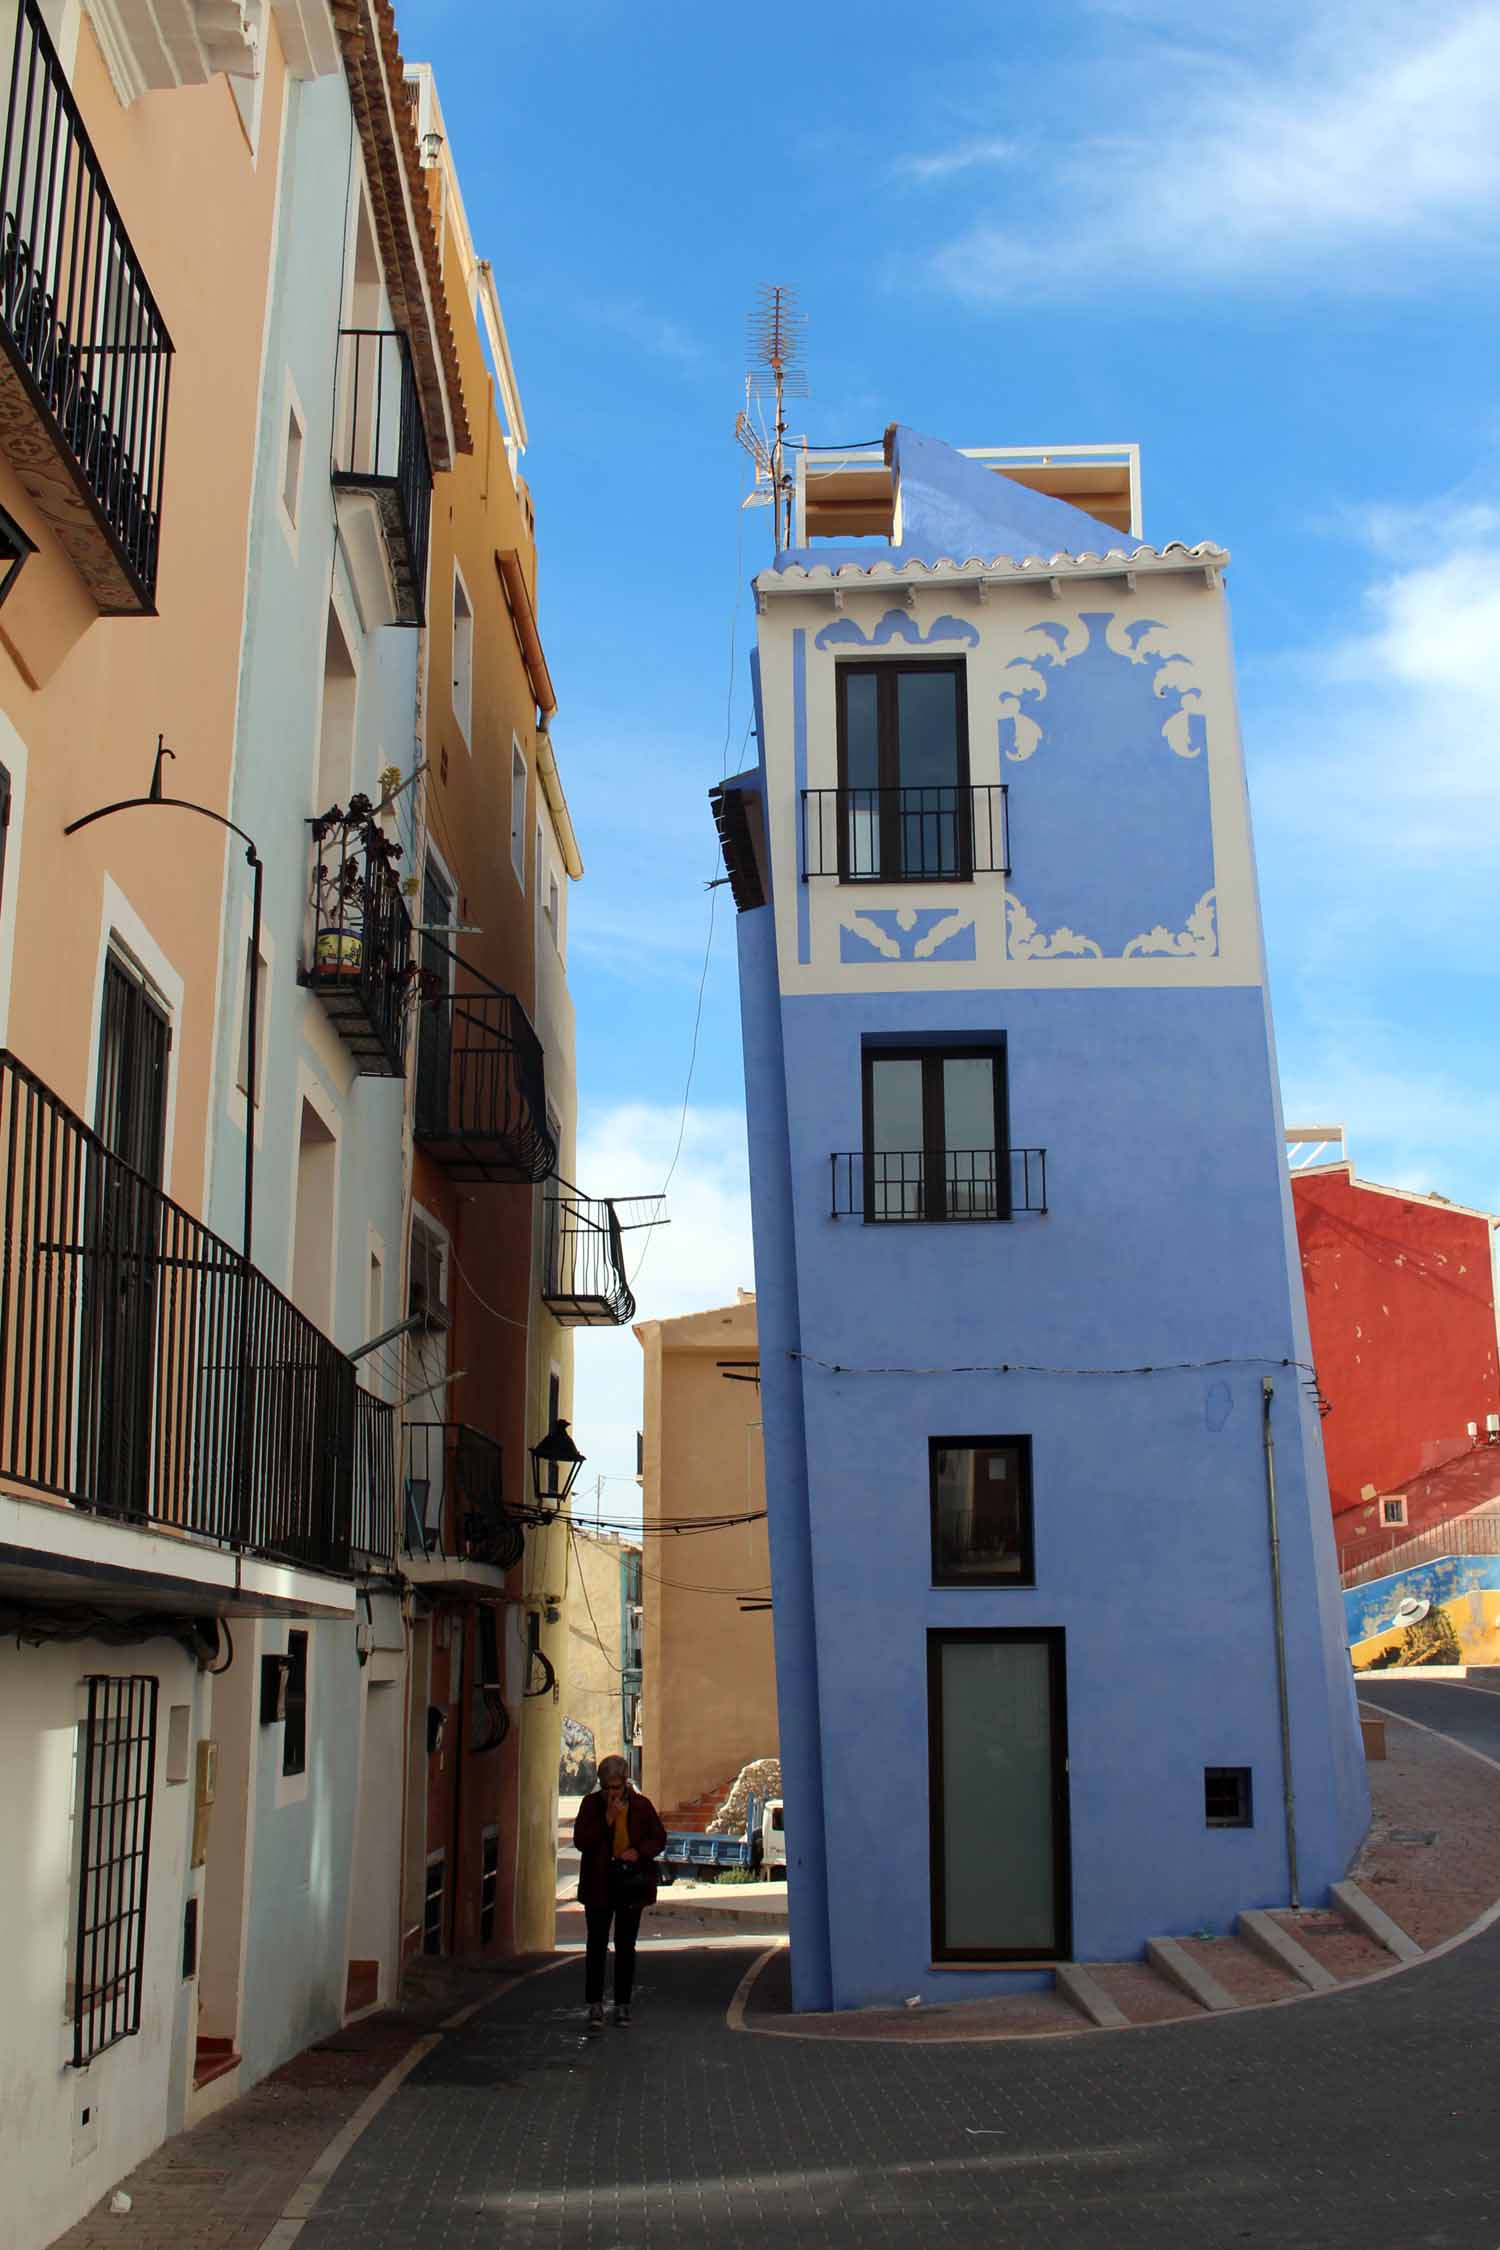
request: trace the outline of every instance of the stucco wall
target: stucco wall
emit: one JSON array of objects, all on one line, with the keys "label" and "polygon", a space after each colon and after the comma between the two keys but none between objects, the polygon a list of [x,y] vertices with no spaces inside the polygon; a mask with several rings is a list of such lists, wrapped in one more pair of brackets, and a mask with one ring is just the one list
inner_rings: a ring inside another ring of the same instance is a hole
[{"label": "stucco wall", "polygon": [[[598,1759],[623,1752],[621,1683],[622,1595],[622,1541],[580,1529],[572,1539],[566,1609],[567,1659],[566,1684],[562,1699],[564,1736],[558,1783],[564,1791],[591,1787]],[[568,1720],[587,1733],[592,1743],[586,1752],[590,1769],[579,1779],[575,1757],[585,1755],[585,1744],[576,1739],[571,1772]]]},{"label": "stucco wall", "polygon": [[[768,1612],[742,1612],[732,1590],[763,1595],[771,1586],[768,1541],[763,1520],[685,1537],[648,1539],[643,1684],[643,1786],[664,1811],[731,1780],[751,1759],[779,1754],[771,1622]],[[752,1301],[640,1327],[645,1359],[643,1522],[751,1513],[765,1508],[760,1393],[754,1382],[725,1380],[717,1360],[754,1360],[757,1352],[755,1309]]]},{"label": "stucco wall", "polygon": [[[0,1825],[0,1887],[11,1917],[0,2022],[0,2244],[4,2250],[34,2250],[76,2221],[180,2122],[184,2075],[191,2072],[190,1992],[181,1977],[182,1917],[188,1890],[193,1786],[165,1779],[168,1719],[174,1703],[197,1711],[201,1692],[191,1659],[160,1639],[125,1649],[90,1643],[34,1648],[0,1647],[0,1770],[5,1776],[6,1818]],[[65,2007],[76,1925],[77,1779],[75,1749],[84,1705],[80,1682],[89,1674],[150,1674],[160,1680],[141,2030],[100,2055],[85,2073],[71,2069],[72,2031]]]},{"label": "stucco wall", "polygon": [[1293,1177],[1292,1187],[1313,1344],[1321,1391],[1330,1408],[1323,1431],[1331,1501],[1341,1538],[1353,1534],[1361,1521],[1378,1522],[1377,1504],[1361,1501],[1365,1485],[1385,1494],[1470,1447],[1467,1426],[1500,1409],[1492,1226],[1481,1216],[1361,1183],[1342,1167]]}]

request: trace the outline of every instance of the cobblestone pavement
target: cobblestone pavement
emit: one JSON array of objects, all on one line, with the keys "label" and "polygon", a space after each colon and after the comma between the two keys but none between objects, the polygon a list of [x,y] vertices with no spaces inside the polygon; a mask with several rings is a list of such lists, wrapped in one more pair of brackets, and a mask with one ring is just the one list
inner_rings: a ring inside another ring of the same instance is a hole
[{"label": "cobblestone pavement", "polygon": [[713,2250],[894,2245],[1067,2245],[1069,2250],[1209,2250],[1250,2243],[1286,2250],[1495,2250],[1500,2243],[1500,2168],[1490,2092],[1500,2061],[1500,1928],[1440,1960],[1362,1989],[1293,2006],[1120,2034],[941,2049],[789,2041],[729,2030],[724,2013],[753,1950],[666,1951],[642,1960],[635,2026],[588,2040],[582,2022],[576,1961],[526,1982],[445,2042],[414,2071],[337,2173],[300,2239],[306,2250]]}]

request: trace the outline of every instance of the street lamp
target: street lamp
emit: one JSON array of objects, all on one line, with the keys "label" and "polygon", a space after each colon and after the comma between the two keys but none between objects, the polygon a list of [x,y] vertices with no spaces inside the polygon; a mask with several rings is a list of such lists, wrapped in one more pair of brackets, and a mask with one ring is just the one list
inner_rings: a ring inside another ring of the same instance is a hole
[{"label": "street lamp", "polygon": [[540,1517],[544,1520],[560,1514],[572,1492],[585,1459],[571,1436],[568,1421],[557,1417],[546,1436],[530,1449],[533,1471],[533,1495]]}]

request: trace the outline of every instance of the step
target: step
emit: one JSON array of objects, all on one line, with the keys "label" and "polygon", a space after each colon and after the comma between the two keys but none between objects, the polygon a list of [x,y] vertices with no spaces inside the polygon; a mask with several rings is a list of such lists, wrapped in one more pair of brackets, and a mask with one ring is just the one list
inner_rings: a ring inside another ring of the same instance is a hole
[{"label": "step", "polygon": [[1182,1953],[1199,1972],[1211,1977],[1236,2006],[1252,2006],[1293,1997],[1307,1990],[1289,1964],[1269,1957],[1239,1934],[1203,1939],[1194,1937],[1177,1941]]},{"label": "step", "polygon": [[1376,1942],[1353,1927],[1339,1913],[1322,1909],[1279,1909],[1268,1916],[1340,1984],[1356,1981],[1391,1967],[1391,1956]]},{"label": "step", "polygon": [[1091,1962],[1085,1965],[1089,1979],[1130,2024],[1159,2023],[1199,2015],[1203,2012],[1187,1994],[1164,1979],[1146,1960],[1114,1963]]},{"label": "step", "polygon": [[1336,1988],[1338,1981],[1335,1975],[1270,1914],[1259,1910],[1246,1910],[1237,1917],[1237,1933],[1246,1944],[1310,1991],[1324,1991]]}]

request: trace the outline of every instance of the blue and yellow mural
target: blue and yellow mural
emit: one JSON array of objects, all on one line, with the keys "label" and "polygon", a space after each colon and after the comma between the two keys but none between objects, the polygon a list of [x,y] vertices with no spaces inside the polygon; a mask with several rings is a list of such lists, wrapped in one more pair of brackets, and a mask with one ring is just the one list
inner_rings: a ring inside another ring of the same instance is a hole
[{"label": "blue and yellow mural", "polygon": [[[1350,1655],[1356,1671],[1379,1668],[1379,1660],[1415,1656],[1418,1661],[1449,1661],[1476,1664],[1500,1664],[1500,1556],[1451,1556],[1343,1591]],[[1409,1626],[1396,1615],[1403,1602],[1430,1605],[1420,1623],[1428,1627],[1421,1650],[1406,1646]],[[1432,1626],[1437,1619],[1447,1619],[1452,1635]],[[1427,1652],[1439,1650],[1440,1641],[1447,1641],[1447,1654]]]}]

